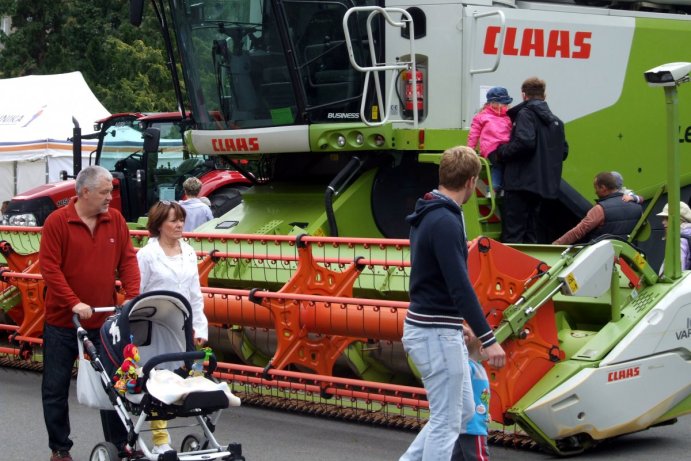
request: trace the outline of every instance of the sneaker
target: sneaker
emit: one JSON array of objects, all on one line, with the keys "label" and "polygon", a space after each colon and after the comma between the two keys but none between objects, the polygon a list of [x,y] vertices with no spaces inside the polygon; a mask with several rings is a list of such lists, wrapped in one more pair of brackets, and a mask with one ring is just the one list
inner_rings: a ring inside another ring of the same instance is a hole
[{"label": "sneaker", "polygon": [[152,450],[152,454],[162,454],[169,451],[172,451],[173,449],[169,444],[165,443],[160,445],[155,445]]},{"label": "sneaker", "polygon": [[68,450],[53,450],[51,456],[50,461],[73,461],[73,459],[70,454]]}]

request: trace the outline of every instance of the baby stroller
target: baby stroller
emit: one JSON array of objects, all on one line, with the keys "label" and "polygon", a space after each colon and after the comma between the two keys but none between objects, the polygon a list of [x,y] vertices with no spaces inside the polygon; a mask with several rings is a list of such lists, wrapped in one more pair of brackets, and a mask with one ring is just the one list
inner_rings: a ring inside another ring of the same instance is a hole
[{"label": "baby stroller", "polygon": [[[94,308],[95,312],[115,310],[115,314],[107,319],[100,331],[101,351],[97,351],[80,324],[77,314],[73,317],[78,333],[78,338],[96,373],[91,373],[105,391],[108,400],[117,413],[127,432],[126,447],[119,449],[111,442],[102,442],[95,446],[89,458],[93,461],[117,461],[123,456],[126,460],[177,461],[210,460],[244,461],[240,444],[230,444],[226,447],[221,446],[212,434],[220,417],[220,410],[232,406],[238,406],[241,401],[230,392],[226,383],[219,383],[209,379],[216,367],[216,357],[194,349],[192,334],[192,310],[187,300],[177,293],[166,291],[152,291],[136,297],[120,308]],[[187,427],[199,427],[204,434],[202,441],[193,433],[183,439],[180,452],[172,451],[154,455],[141,434],[149,430],[149,420],[171,420],[179,417],[192,418],[197,422]],[[124,368],[124,349],[134,350],[130,343],[136,346],[143,367],[126,391],[118,391],[113,383],[113,377]],[[206,356],[210,362],[204,376],[188,377],[188,370],[192,370],[195,362],[200,363]]]}]

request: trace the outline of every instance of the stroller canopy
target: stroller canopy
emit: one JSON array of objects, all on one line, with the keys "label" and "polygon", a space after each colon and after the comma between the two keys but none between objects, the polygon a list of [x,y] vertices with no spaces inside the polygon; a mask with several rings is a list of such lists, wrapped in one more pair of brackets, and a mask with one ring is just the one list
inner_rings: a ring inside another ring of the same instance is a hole
[{"label": "stroller canopy", "polygon": [[[100,330],[101,342],[104,354],[108,359],[104,363],[111,373],[120,366],[124,359],[123,352],[125,346],[131,343],[138,347],[142,365],[155,356],[165,353],[194,351],[192,323],[192,310],[188,301],[181,294],[163,290],[144,293],[126,303],[120,311],[108,318]],[[167,363],[164,368],[173,369],[179,367],[180,363]]]}]

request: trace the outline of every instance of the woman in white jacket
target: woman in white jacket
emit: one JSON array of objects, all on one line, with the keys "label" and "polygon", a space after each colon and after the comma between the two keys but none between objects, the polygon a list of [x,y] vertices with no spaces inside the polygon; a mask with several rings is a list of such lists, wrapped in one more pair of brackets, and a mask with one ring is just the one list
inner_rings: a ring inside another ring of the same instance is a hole
[{"label": "woman in white jacket", "polygon": [[[208,339],[208,324],[205,314],[199,278],[197,257],[193,248],[182,239],[183,228],[186,216],[185,210],[176,202],[160,201],[153,205],[149,212],[147,226],[150,236],[147,244],[138,251],[137,256],[141,277],[140,293],[156,290],[167,290],[176,292],[182,295],[189,301],[192,308],[192,314],[195,344],[202,346]],[[171,450],[169,433],[166,429],[167,425],[166,421],[151,421],[154,448],[152,453],[159,454]]]}]

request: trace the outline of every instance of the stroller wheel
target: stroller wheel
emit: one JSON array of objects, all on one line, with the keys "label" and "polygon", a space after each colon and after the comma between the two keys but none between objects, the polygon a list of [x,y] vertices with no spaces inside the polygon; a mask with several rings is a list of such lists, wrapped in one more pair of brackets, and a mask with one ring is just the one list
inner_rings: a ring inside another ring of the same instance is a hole
[{"label": "stroller wheel", "polygon": [[205,441],[202,445],[198,436],[193,434],[188,434],[183,440],[181,446],[180,452],[188,452],[197,451],[202,449],[206,449],[208,446],[208,441]]},{"label": "stroller wheel", "polygon": [[92,451],[89,460],[92,461],[120,461],[119,453],[117,447],[113,444],[109,442],[102,442],[95,446]]}]

